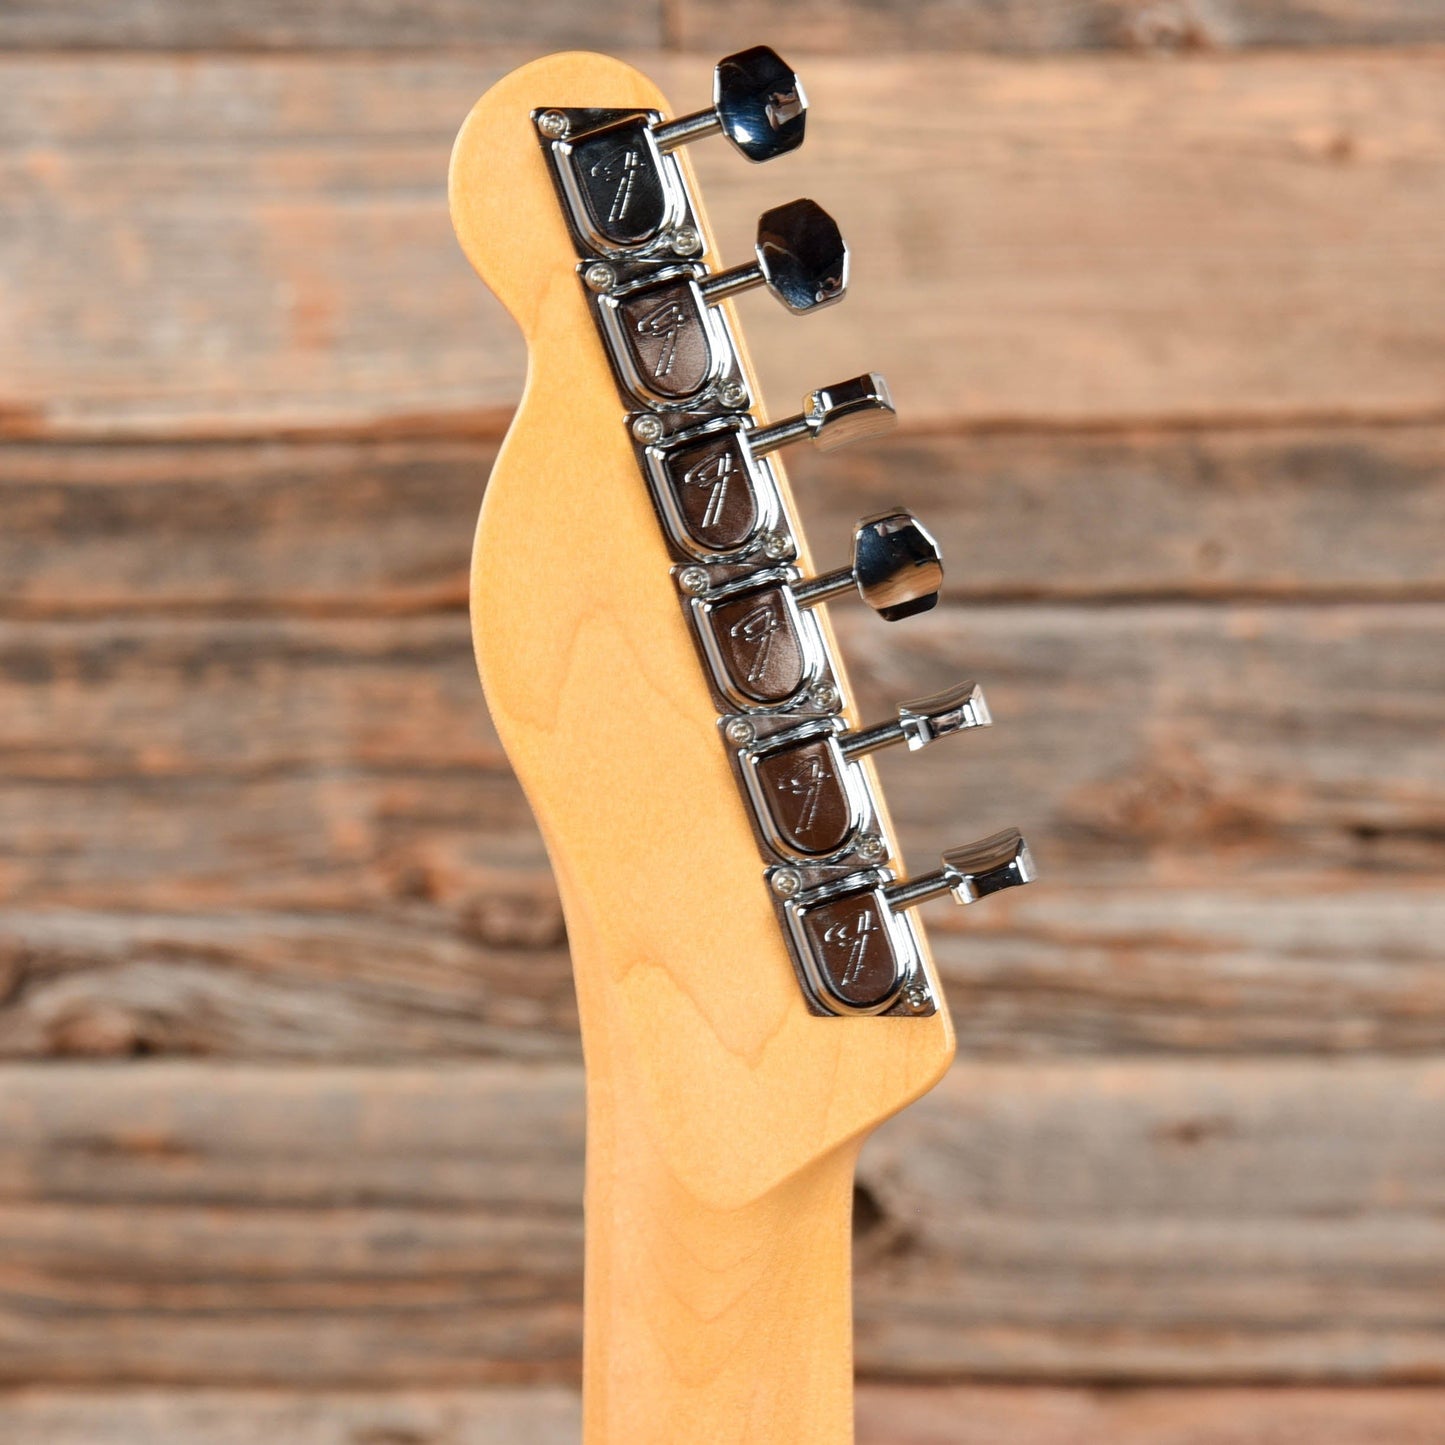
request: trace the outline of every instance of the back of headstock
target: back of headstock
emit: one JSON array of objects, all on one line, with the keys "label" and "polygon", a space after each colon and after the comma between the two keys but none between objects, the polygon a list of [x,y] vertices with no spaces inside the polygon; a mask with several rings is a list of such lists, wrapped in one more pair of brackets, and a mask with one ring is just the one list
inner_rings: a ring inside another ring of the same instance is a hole
[{"label": "back of headstock", "polygon": [[[722,268],[682,145],[720,129],[750,160],[766,159],[801,142],[805,104],[795,77],[762,48],[722,62],[715,108],[668,123],[663,96],[635,69],[597,54],[554,55],[511,73],[478,102],[458,137],[450,175],[453,218],[466,255],[523,328],[531,354],[527,389],[487,488],[473,557],[472,616],[478,662],[497,729],[545,834],[567,915],[588,1071],[588,1424],[590,1440],[846,1439],[847,1226],[853,1154],[868,1131],[935,1083],[952,1059],[953,1037],[913,904],[948,890],[962,901],[1028,879],[1030,862],[1015,834],[955,852],[928,878],[900,881],[888,864],[897,851],[868,754],[895,742],[914,748],[989,720],[972,682],[864,728],[848,712],[850,689],[822,603],[849,593],[895,621],[933,604],[942,576],[933,538],[905,511],[860,522],[850,565],[819,573],[807,556],[778,452],[805,438],[824,448],[883,429],[894,414],[880,377],[858,377],[812,393],[799,416],[765,425],[730,298],[758,286],[798,313],[825,307],[846,291],[847,250],[826,212],[804,200],[765,210],[753,259]],[[787,1342],[807,1328],[828,1338],[805,1362]]]}]

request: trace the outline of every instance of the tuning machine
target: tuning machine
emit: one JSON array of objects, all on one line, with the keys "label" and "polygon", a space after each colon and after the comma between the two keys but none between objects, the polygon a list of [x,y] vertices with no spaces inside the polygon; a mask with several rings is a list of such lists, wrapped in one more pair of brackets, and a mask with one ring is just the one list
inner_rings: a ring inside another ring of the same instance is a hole
[{"label": "tuning machine", "polygon": [[939,870],[912,880],[894,881],[886,870],[867,870],[805,891],[796,887],[796,869],[775,869],[770,877],[811,993],[820,1007],[831,1013],[934,1012],[934,1003],[922,971],[921,951],[908,911],[928,899],[950,894],[962,905],[1034,880],[1036,873],[1026,844],[1017,830],[1008,830],[945,853]]},{"label": "tuning machine", "polygon": [[[897,420],[884,378],[871,373],[818,389],[805,398],[801,413],[774,424],[757,428],[746,415],[728,415],[644,445],[642,453],[657,504],[672,540],[681,550],[705,562],[735,562],[761,549],[775,561],[792,554],[789,537],[775,531],[782,511],[776,484],[763,459],[784,446],[807,437],[824,452],[890,429]],[[663,432],[660,423],[644,412],[647,431]]]},{"label": "tuning machine", "polygon": [[720,132],[750,161],[764,161],[794,149],[804,141],[807,100],[797,75],[772,49],[759,46],[726,57],[715,66],[713,107],[666,122],[653,111],[540,108],[531,117],[548,154],[576,231],[589,250],[610,257],[650,257],[661,251],[689,257],[701,251],[702,242],[681,172],[671,152],[692,140]]},{"label": "tuning machine", "polygon": [[837,714],[788,723],[763,735],[756,720],[744,716],[722,719],[723,734],[731,746],[764,843],[776,855],[801,864],[822,865],[856,854],[859,862],[877,864],[886,856],[886,843],[875,829],[878,821],[867,777],[856,759],[890,745],[904,743],[913,751],[953,734],[990,725],[991,720],[981,689],[971,679],[934,696],[900,705],[895,720],[854,731]]},{"label": "tuning machine", "polygon": [[[706,569],[693,564],[674,571],[679,588],[688,595],[692,618],[718,689],[739,711],[775,710],[796,705],[806,690],[817,690],[826,667],[826,651],[812,606],[853,590],[886,620],[897,621],[935,606],[942,583],[942,561],[935,540],[910,513],[900,510],[865,519],[855,528],[853,566],[801,580],[793,567],[768,568],[714,587]],[[835,688],[829,705],[813,702],[816,711],[835,712],[838,702]]]},{"label": "tuning machine", "polygon": [[[737,367],[735,350],[716,302],[744,290],[764,285],[790,310],[800,315],[841,300],[847,287],[848,252],[834,220],[814,202],[802,198],[769,210],[759,218],[754,260],[710,276],[701,265],[676,265],[646,270],[640,276],[619,282],[614,268],[597,262],[578,266],[585,285],[593,292],[609,352],[626,388],[651,406],[675,409],[691,405]],[[739,387],[739,407],[748,401],[745,387]]]}]

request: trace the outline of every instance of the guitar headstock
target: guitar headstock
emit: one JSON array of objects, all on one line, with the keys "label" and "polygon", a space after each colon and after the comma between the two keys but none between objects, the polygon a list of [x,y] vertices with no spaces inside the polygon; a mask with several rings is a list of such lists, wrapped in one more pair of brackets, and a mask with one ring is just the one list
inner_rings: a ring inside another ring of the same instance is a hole
[{"label": "guitar headstock", "polygon": [[895,510],[859,522],[853,555],[834,570],[815,569],[799,530],[780,454],[802,440],[826,450],[890,426],[894,407],[877,375],[820,386],[794,417],[766,423],[731,298],[757,287],[799,314],[839,302],[847,287],[847,250],[831,217],[809,199],[764,208],[753,256],[720,261],[683,145],[718,132],[755,162],[794,148],[803,138],[806,102],[795,75],[761,47],[720,63],[713,108],[670,121],[662,94],[636,69],[598,54],[553,55],[508,75],[480,100],[460,131],[450,172],[452,217],[468,258],[522,327],[531,353],[526,391],[485,493],[473,561],[472,616],[478,662],[497,727],[548,843],[569,925],[592,1103],[644,1133],[674,1179],[708,1201],[747,1200],[865,1132],[934,1084],[952,1059],[953,1037],[914,904],[947,891],[964,901],[1029,879],[1031,861],[1015,833],[947,854],[939,871],[910,881],[895,874],[896,844],[868,754],[894,743],[914,748],[990,721],[980,690],[970,682],[861,726],[823,603],[846,595],[894,621],[934,605],[943,579],[936,543],[916,518]]}]

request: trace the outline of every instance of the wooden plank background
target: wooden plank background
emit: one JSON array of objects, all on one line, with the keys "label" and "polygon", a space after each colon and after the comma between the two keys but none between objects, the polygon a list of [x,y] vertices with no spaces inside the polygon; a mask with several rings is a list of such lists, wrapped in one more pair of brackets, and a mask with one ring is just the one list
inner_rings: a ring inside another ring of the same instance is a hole
[{"label": "wooden plank background", "polygon": [[522,379],[519,341],[456,253],[443,204],[449,140],[475,95],[512,65],[547,48],[625,50],[687,107],[704,102],[717,53],[768,39],[799,63],[815,106],[808,147],[763,171],[712,145],[695,152],[725,248],[744,253],[756,211],[787,194],[818,195],[853,241],[856,281],[847,305],[801,325],[761,299],[743,303],[774,414],[829,377],[876,366],[892,379],[906,424],[887,444],[793,464],[814,546],[835,551],[858,513],[903,499],[939,532],[950,564],[947,605],[893,633],[840,607],[835,620],[869,711],[972,671],[986,683],[999,725],[944,757],[884,758],[885,783],[911,858],[1011,821],[1026,826],[1047,873],[1040,887],[931,920],[962,1042],[951,1079],[869,1145],[857,1192],[859,1427],[863,1445],[1422,1445],[1445,1441],[1445,773],[1439,754],[1445,608],[1445,5],[1439,0],[984,0],[598,3],[11,0],[0,16],[0,1439],[34,1445],[458,1445],[575,1440],[579,1328],[581,1075],[564,931],[540,842],[481,708],[464,617],[466,552],[486,473]]}]

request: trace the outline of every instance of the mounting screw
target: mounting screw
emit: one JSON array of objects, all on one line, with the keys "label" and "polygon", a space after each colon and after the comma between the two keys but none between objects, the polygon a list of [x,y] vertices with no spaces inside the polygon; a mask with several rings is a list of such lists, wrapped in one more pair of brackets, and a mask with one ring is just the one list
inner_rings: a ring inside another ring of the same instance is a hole
[{"label": "mounting screw", "polygon": [[699,232],[692,226],[685,225],[677,228],[673,233],[671,239],[671,248],[675,254],[686,256],[696,254],[702,247],[702,239]]},{"label": "mounting screw", "polygon": [[746,405],[748,398],[747,388],[739,380],[729,380],[721,385],[718,390],[718,398],[722,405],[731,408],[740,408]]},{"label": "mounting screw", "polygon": [[555,110],[549,110],[541,113],[536,120],[537,129],[545,136],[551,139],[557,139],[565,135],[569,128],[569,120],[562,112]]},{"label": "mounting screw", "polygon": [[586,267],[583,274],[584,283],[593,291],[602,292],[609,290],[616,280],[615,270],[609,265],[602,262],[594,262]]},{"label": "mounting screw", "polygon": [[794,868],[780,868],[772,874],[770,881],[773,892],[779,897],[789,898],[798,893],[802,885],[802,875]]},{"label": "mounting screw", "polygon": [[876,835],[866,834],[859,838],[855,850],[859,857],[868,863],[877,863],[883,861],[887,856],[888,850],[882,838]]},{"label": "mounting screw", "polygon": [[815,684],[809,691],[809,698],[813,706],[823,712],[832,712],[838,708],[840,701],[840,695],[837,688],[831,683],[825,681]]},{"label": "mounting screw", "polygon": [[752,722],[745,718],[738,717],[729,720],[724,729],[725,736],[730,743],[738,747],[746,747],[753,743],[756,737],[756,730]]},{"label": "mounting screw", "polygon": [[911,1012],[918,1014],[929,1012],[931,1004],[929,993],[924,987],[915,984],[909,986],[903,991],[902,1000],[906,1008]]},{"label": "mounting screw", "polygon": [[635,418],[631,425],[631,433],[636,440],[645,444],[650,444],[660,440],[663,434],[663,424],[659,418],[650,414],[643,414]]},{"label": "mounting screw", "polygon": [[764,534],[761,540],[762,550],[767,557],[772,560],[781,560],[793,555],[794,548],[791,540],[786,534],[779,531],[771,531]]},{"label": "mounting screw", "polygon": [[677,583],[683,591],[691,595],[699,595],[707,591],[709,584],[709,576],[705,569],[699,566],[689,566],[683,568],[677,575]]}]

